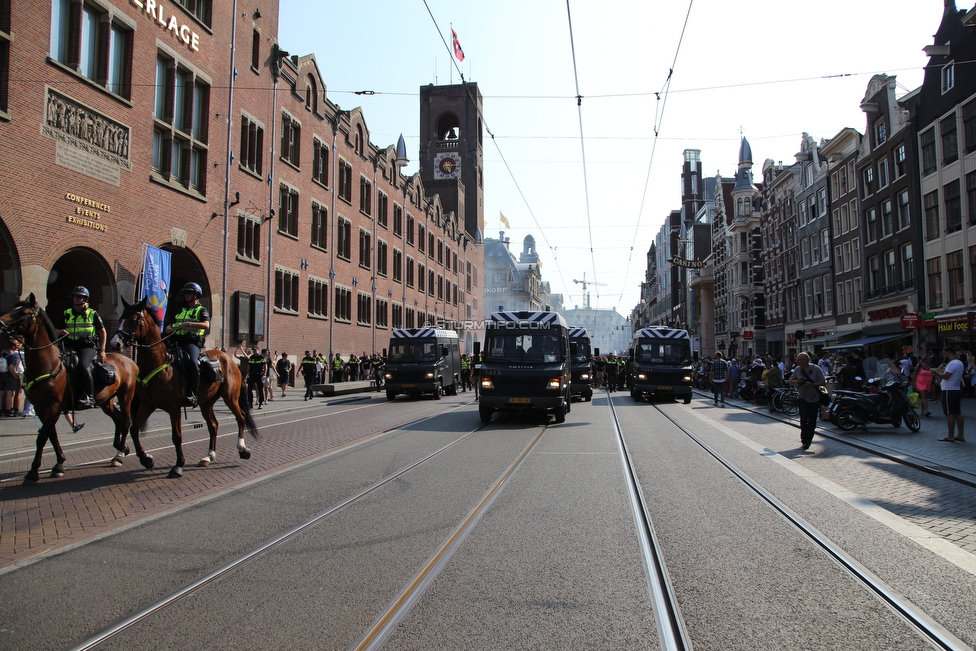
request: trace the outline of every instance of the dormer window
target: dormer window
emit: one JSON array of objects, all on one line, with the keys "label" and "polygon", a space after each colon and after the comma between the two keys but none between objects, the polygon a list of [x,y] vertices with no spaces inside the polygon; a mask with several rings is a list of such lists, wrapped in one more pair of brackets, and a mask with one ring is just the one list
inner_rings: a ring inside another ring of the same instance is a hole
[{"label": "dormer window", "polygon": [[313,77],[309,75],[306,80],[305,95],[305,108],[310,111],[317,112],[317,86]]},{"label": "dormer window", "polygon": [[946,93],[954,87],[954,62],[950,62],[942,68],[942,73],[941,77],[942,81],[942,94]]}]

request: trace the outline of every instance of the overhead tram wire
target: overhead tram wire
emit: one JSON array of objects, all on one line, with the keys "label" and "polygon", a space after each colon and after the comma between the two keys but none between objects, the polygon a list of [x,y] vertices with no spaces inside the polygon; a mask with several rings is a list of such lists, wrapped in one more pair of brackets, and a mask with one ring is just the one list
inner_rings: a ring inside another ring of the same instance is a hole
[{"label": "overhead tram wire", "polygon": [[[654,139],[650,158],[648,164],[646,179],[632,241],[636,243],[641,220],[646,199],[650,176],[662,123],[674,70],[689,20],[694,0],[689,0],[688,8],[676,48],[674,57],[665,82],[657,96],[659,101],[663,100],[659,111],[656,111],[654,127]],[[613,309],[618,307],[623,298],[630,269],[633,258],[633,246],[631,246],[624,275],[624,281],[621,286],[621,292]]]},{"label": "overhead tram wire", "polygon": [[576,94],[579,129],[579,136],[581,151],[584,196],[585,200],[587,227],[589,239],[591,263],[591,269],[593,277],[593,283],[597,288],[597,309],[599,306],[600,292],[597,282],[597,272],[595,262],[592,228],[586,154],[581,104],[583,98],[580,92],[577,63],[576,59],[574,35],[572,25],[570,5],[570,0],[566,0],[567,17],[569,33]]},{"label": "overhead tram wire", "polygon": [[[552,253],[558,276],[563,287],[568,287],[559,265],[557,249],[550,244],[529,203],[509,164],[497,142],[495,137],[483,115],[482,124],[485,130],[489,135],[511,179],[515,186],[546,245]],[[453,55],[453,51],[446,41],[428,4],[427,0],[423,1],[437,33],[449,55],[450,61],[459,74],[463,86],[473,106],[477,106],[473,96],[467,86],[467,82]]]}]

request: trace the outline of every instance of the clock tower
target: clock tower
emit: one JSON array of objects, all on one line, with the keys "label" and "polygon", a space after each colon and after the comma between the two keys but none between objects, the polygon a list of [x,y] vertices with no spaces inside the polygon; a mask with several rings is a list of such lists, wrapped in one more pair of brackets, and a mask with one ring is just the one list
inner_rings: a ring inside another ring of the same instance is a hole
[{"label": "clock tower", "polygon": [[471,241],[477,241],[484,216],[483,187],[482,108],[483,100],[476,83],[463,83],[458,85],[436,86],[431,84],[420,88],[420,173],[428,196],[439,195],[444,212],[454,211]]}]

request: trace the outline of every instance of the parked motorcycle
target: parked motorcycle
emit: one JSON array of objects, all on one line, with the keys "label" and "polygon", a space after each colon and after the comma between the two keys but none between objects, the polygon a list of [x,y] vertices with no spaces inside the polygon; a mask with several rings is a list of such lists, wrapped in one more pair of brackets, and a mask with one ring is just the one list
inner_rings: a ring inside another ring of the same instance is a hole
[{"label": "parked motorcycle", "polygon": [[903,421],[911,432],[919,432],[921,425],[918,415],[911,406],[907,393],[909,383],[907,378],[898,371],[896,366],[889,360],[883,359],[870,364],[865,359],[865,374],[871,376],[864,385],[877,393],[861,393],[846,391],[834,391],[828,413],[830,420],[842,430],[849,431],[859,427],[865,430],[868,423],[890,424],[895,427],[899,427]]}]

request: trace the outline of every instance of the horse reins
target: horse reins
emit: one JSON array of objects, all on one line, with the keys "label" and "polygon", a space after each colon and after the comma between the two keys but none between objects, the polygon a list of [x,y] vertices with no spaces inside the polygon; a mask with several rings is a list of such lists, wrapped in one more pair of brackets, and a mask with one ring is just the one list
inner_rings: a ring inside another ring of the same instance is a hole
[{"label": "horse reins", "polygon": [[[56,345],[68,335],[63,335],[55,339],[50,343],[46,345],[38,347],[31,346],[27,344],[24,334],[16,331],[5,324],[0,323],[0,330],[5,338],[16,340],[20,342],[24,349],[25,353],[31,351],[40,351]],[[60,353],[58,359],[58,368],[51,372],[37,377],[23,385],[23,390],[27,393],[37,383],[56,377],[64,368],[63,357],[63,353]],[[25,325],[34,323],[38,319],[39,311],[32,311],[30,319],[23,319]],[[25,356],[24,360],[25,374],[27,365]]]}]

